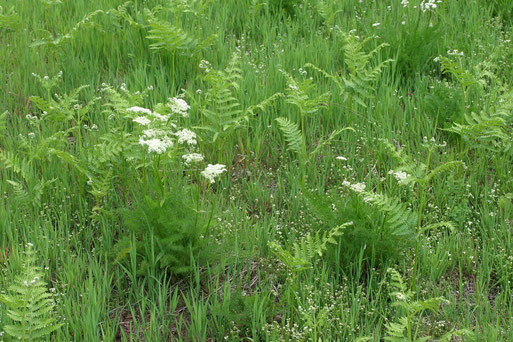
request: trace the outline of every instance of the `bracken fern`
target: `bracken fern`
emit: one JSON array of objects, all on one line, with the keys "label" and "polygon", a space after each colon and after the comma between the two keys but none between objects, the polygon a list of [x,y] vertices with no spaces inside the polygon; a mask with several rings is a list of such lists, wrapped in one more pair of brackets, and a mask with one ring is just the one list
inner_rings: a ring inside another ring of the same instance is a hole
[{"label": "bracken fern", "polygon": [[9,309],[7,315],[14,323],[6,325],[3,328],[7,334],[21,341],[39,341],[64,325],[61,323],[58,324],[53,312],[55,305],[52,294],[47,291],[46,284],[42,279],[43,275],[41,269],[35,265],[36,261],[35,253],[32,249],[31,244],[28,244],[25,251],[25,255],[22,273],[16,278],[16,282],[9,287],[7,294],[0,295],[0,302],[4,303]]}]

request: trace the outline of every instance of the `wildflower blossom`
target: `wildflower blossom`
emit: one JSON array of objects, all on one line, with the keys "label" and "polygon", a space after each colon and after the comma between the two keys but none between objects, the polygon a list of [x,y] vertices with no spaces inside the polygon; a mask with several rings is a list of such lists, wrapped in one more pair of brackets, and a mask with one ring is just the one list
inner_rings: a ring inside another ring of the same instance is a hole
[{"label": "wildflower blossom", "polygon": [[151,115],[152,116],[159,120],[163,122],[168,121],[170,117],[169,115],[162,115],[158,113],[154,112],[152,112]]},{"label": "wildflower blossom", "polygon": [[464,52],[460,51],[456,49],[452,50],[448,50],[447,53],[449,55],[464,56]]},{"label": "wildflower blossom", "polygon": [[200,174],[213,184],[215,182],[215,178],[219,176],[221,174],[227,171],[226,166],[221,164],[217,164],[213,165],[214,164],[208,164],[208,165]]},{"label": "wildflower blossom", "polygon": [[180,98],[175,97],[173,98],[169,98],[169,102],[170,101],[168,105],[173,113],[179,114],[183,116],[183,117],[187,117],[188,116],[188,112],[190,108],[186,101]]},{"label": "wildflower blossom", "polygon": [[343,181],[342,185],[348,187],[353,191],[361,193],[365,191],[366,185],[367,184],[361,183],[354,183],[354,184],[347,181]]},{"label": "wildflower blossom", "polygon": [[425,12],[426,11],[433,10],[437,8],[437,3],[441,3],[443,1],[439,0],[423,0],[420,5],[421,10]]},{"label": "wildflower blossom", "polygon": [[148,115],[152,115],[153,112],[149,109],[137,106],[135,106],[125,109],[129,112],[138,113],[142,113]]},{"label": "wildflower blossom", "polygon": [[350,187],[353,191],[360,193],[364,192],[366,187],[366,184],[362,183],[353,183],[355,184],[351,184]]},{"label": "wildflower blossom", "polygon": [[161,130],[155,129],[149,129],[143,131],[143,135],[139,139],[139,144],[143,146],[148,146],[148,152],[154,152],[158,154],[164,153],[168,148],[173,146],[173,142],[166,132]]},{"label": "wildflower blossom", "polygon": [[158,138],[154,138],[146,140],[142,137],[140,137],[139,142],[139,144],[144,146],[145,144],[148,148],[148,152],[154,152],[158,154],[162,154],[162,153],[166,152],[167,148],[172,147],[173,143],[169,137],[165,136],[164,137]]},{"label": "wildflower blossom", "polygon": [[401,3],[402,6],[403,4],[403,7],[408,7],[409,3],[409,0],[402,0]]},{"label": "wildflower blossom", "polygon": [[193,132],[187,129],[183,129],[174,133],[178,138],[178,143],[182,144],[186,142],[190,145],[196,145],[197,143],[196,138],[196,134]]},{"label": "wildflower blossom", "polygon": [[202,154],[196,153],[191,153],[189,154],[183,155],[182,158],[184,159],[186,164],[188,165],[192,163],[195,163],[200,162],[204,160],[204,156]]},{"label": "wildflower blossom", "polygon": [[148,119],[149,118],[139,116],[133,119],[133,122],[135,122],[139,124],[145,126],[147,125],[152,121]]},{"label": "wildflower blossom", "polygon": [[387,173],[393,175],[399,183],[404,183],[406,179],[410,177],[411,176],[407,173],[403,171],[395,171],[391,170]]},{"label": "wildflower blossom", "polygon": [[343,156],[337,156],[336,159],[338,160],[347,161],[347,158]]}]

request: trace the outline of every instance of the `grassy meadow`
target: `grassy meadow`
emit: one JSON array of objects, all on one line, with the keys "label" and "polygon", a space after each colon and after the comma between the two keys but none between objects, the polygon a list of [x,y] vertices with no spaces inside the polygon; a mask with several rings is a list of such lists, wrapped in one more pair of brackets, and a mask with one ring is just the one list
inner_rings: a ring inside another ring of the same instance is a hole
[{"label": "grassy meadow", "polygon": [[507,0],[0,0],[0,341],[513,341],[513,1]]}]

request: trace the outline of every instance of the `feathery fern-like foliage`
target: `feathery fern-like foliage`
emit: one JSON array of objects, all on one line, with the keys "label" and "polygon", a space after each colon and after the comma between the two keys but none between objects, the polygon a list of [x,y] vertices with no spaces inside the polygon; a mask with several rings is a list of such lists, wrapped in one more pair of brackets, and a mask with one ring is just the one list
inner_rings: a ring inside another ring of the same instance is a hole
[{"label": "feathery fern-like foliage", "polygon": [[4,30],[9,31],[14,31],[20,28],[22,23],[21,18],[15,11],[14,7],[8,8],[10,9],[4,9],[1,5],[0,7],[0,31]]},{"label": "feathery fern-like foliage", "polygon": [[351,222],[347,222],[322,233],[308,234],[299,241],[294,243],[292,247],[292,251],[285,249],[278,243],[274,241],[270,242],[269,245],[275,254],[292,272],[297,273],[312,267],[312,261],[317,257],[321,257],[327,250],[329,244],[337,244],[336,238],[342,235],[345,228],[353,223]]},{"label": "feathery fern-like foliage", "polygon": [[469,143],[471,147],[478,148],[483,148],[494,151],[503,151],[507,152],[511,150],[513,134],[511,126],[513,122],[513,91],[510,91],[498,97],[495,107],[488,110],[484,109],[478,113],[473,113],[464,114],[464,123],[454,123],[452,127],[446,130],[456,133]]},{"label": "feathery fern-like foliage", "polygon": [[[391,322],[386,325],[386,332],[385,341],[394,342],[422,342],[432,340],[431,336],[418,337],[418,330],[414,326],[421,323],[417,321],[419,316],[425,311],[430,311],[437,312],[441,304],[447,301],[440,297],[431,298],[424,300],[416,300],[414,293],[408,289],[401,276],[395,269],[389,268],[388,271],[390,275],[390,285],[392,289],[390,296],[393,302],[392,305],[401,309],[403,314],[395,322]],[[470,335],[469,330],[452,330],[440,337],[439,341],[450,341],[453,337],[466,335]]]},{"label": "feathery fern-like foliage", "polygon": [[374,60],[374,55],[388,44],[380,44],[374,49],[367,53],[364,51],[365,45],[369,42],[371,38],[361,39],[353,34],[339,30],[338,32],[344,41],[344,62],[348,72],[339,74],[331,74],[310,63],[305,65],[311,68],[325,76],[336,84],[339,90],[339,94],[343,97],[344,101],[348,101],[351,108],[353,101],[366,108],[366,101],[373,98],[374,89],[373,85],[380,75],[384,67],[393,60],[388,59],[374,66],[370,65]]},{"label": "feathery fern-like foliage", "polygon": [[279,127],[283,134],[288,145],[288,149],[292,152],[298,154],[300,158],[304,158],[306,154],[306,144],[303,136],[297,124],[286,118],[281,117],[276,119],[278,123]]},{"label": "feathery fern-like foliage", "polygon": [[191,56],[193,51],[199,44],[197,39],[186,32],[182,29],[161,20],[154,19],[149,22],[150,29],[146,38],[153,42],[150,45],[150,49],[157,50],[165,50],[172,53],[176,52],[181,55],[187,56]]},{"label": "feathery fern-like foliage", "polygon": [[7,334],[21,341],[39,341],[64,325],[61,323],[57,323],[54,313],[55,304],[51,294],[46,287],[46,283],[42,280],[43,276],[41,269],[35,265],[36,261],[36,257],[30,243],[28,244],[25,251],[25,255],[22,273],[16,277],[16,282],[9,287],[7,294],[0,294],[0,302],[5,304],[9,308],[7,315],[14,323],[6,325],[2,328]]},{"label": "feathery fern-like foliage", "polygon": [[[186,191],[176,184],[163,200],[158,201],[146,196],[132,207],[121,210],[121,214],[124,224],[136,237],[135,246],[130,246],[132,240],[129,236],[118,242],[116,260],[123,261],[128,255],[131,248],[135,248],[139,257],[139,272],[142,273],[154,265],[149,264],[154,260],[159,268],[167,270],[176,275],[182,275],[191,270],[191,257],[196,257],[203,243],[202,237],[208,226],[203,214],[198,212]],[[152,237],[155,245],[154,255],[149,255],[150,251],[146,249]]]}]

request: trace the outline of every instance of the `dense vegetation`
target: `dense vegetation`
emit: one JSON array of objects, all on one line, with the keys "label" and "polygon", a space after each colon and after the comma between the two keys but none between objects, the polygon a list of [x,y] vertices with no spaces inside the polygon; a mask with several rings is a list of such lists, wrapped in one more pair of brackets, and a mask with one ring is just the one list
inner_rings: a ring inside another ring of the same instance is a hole
[{"label": "dense vegetation", "polygon": [[0,8],[0,260],[0,341],[513,341],[513,168],[513,2],[506,0],[64,0],[0,0]]}]

